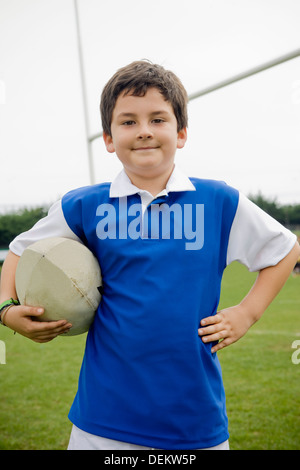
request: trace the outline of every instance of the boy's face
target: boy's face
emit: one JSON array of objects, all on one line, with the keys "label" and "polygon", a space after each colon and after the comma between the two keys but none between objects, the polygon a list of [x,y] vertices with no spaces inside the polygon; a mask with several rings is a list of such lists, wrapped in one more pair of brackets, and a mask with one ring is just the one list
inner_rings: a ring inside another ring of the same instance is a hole
[{"label": "boy's face", "polygon": [[114,109],[111,126],[111,136],[104,134],[104,140],[109,153],[115,152],[122,163],[126,172],[134,184],[144,178],[153,178],[169,176],[173,168],[176,149],[184,147],[187,137],[186,129],[177,132],[177,121],[171,103],[166,101],[157,88],[150,88],[144,97],[121,94],[118,98]]}]

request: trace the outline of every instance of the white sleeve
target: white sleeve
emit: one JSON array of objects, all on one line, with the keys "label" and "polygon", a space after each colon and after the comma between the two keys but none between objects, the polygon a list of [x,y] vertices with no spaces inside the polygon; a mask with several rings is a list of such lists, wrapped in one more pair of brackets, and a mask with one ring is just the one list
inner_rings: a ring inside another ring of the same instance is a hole
[{"label": "white sleeve", "polygon": [[66,221],[62,209],[61,201],[58,201],[53,204],[49,210],[48,215],[40,220],[29,230],[20,234],[10,243],[9,248],[15,255],[21,256],[24,250],[31,244],[39,240],[50,237],[63,237],[73,239],[82,243],[75,233],[71,230]]},{"label": "white sleeve", "polygon": [[231,230],[229,239],[227,255],[227,265],[234,261],[238,261],[245,265],[251,272],[260,270],[269,266],[274,266],[286,256],[292,249],[296,241],[296,236],[243,195],[240,193],[238,206]]}]

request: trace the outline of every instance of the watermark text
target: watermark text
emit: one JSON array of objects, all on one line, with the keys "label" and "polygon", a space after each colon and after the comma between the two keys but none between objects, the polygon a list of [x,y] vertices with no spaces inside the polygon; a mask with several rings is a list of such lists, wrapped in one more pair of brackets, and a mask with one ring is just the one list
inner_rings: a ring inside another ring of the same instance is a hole
[{"label": "watermark text", "polygon": [[0,365],[2,364],[6,364],[6,346],[4,341],[0,341]]},{"label": "watermark text", "polygon": [[96,217],[99,217],[99,221],[96,226],[96,233],[98,238],[102,240],[109,239],[130,239],[135,240],[139,238],[160,239],[180,239],[185,240],[185,250],[201,250],[204,244],[204,204],[185,204],[181,205],[177,203],[171,205],[164,203],[159,203],[152,204],[143,212],[141,204],[133,204],[128,206],[126,197],[119,198],[119,206],[118,208],[111,204],[107,203],[99,205],[96,211]]},{"label": "watermark text", "polygon": [[298,365],[296,364],[300,364],[300,340],[294,340],[291,347],[294,349],[296,349],[297,350],[293,352],[292,357],[292,363]]}]

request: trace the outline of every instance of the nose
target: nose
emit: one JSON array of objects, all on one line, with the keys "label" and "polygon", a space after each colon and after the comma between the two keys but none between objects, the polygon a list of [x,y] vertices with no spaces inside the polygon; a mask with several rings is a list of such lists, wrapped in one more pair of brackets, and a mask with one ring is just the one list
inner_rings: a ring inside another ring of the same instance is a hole
[{"label": "nose", "polygon": [[153,134],[151,130],[148,125],[142,125],[144,126],[140,126],[138,130],[137,137],[138,140],[144,140],[153,138]]}]

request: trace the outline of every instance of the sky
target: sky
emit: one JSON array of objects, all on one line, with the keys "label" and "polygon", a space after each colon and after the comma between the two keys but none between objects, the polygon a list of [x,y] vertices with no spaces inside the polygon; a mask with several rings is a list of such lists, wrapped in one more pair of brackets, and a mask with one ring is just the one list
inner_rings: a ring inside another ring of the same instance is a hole
[{"label": "sky", "polygon": [[[0,0],[0,213],[22,206],[49,205],[71,189],[90,184],[86,134],[73,0]],[[119,0],[77,0],[79,13],[88,113],[88,136],[101,132],[99,105],[101,92],[105,84],[117,69],[135,60],[146,58],[174,71],[182,81],[189,94],[287,53],[300,48],[300,2],[295,0],[133,0],[126,2]],[[176,163],[187,175],[225,181],[247,195],[260,193],[283,204],[300,202],[300,57],[190,102],[189,111],[188,141],[184,149],[176,151]],[[111,181],[122,168],[116,155],[108,154],[101,138],[92,143],[93,162],[96,182]]]}]

